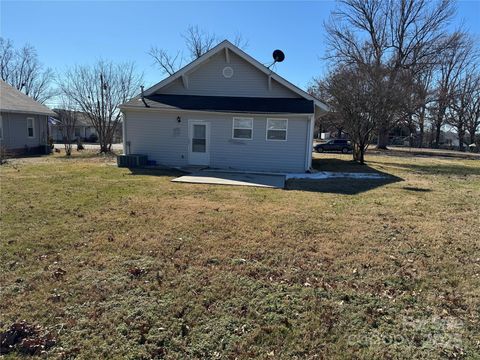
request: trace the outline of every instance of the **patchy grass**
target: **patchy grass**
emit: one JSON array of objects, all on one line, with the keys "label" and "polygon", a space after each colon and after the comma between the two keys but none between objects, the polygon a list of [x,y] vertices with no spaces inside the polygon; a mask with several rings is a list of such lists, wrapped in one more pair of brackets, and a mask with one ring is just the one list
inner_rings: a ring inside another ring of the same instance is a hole
[{"label": "patchy grass", "polygon": [[[480,163],[476,161],[377,156],[370,156],[366,169],[390,174],[394,180],[365,187],[363,180],[335,180],[336,189],[327,183],[289,183],[289,190],[170,183],[175,174],[165,171],[131,173],[111,165],[111,159],[80,157],[65,159],[56,157],[14,162],[1,167],[0,324],[2,331],[21,320],[42,326],[56,336],[57,344],[47,352],[50,358],[248,358],[408,358],[427,359],[480,357]],[[349,169],[348,155],[321,155],[325,167]],[[322,159],[316,165],[322,170]],[[355,191],[342,191],[345,186]]]}]

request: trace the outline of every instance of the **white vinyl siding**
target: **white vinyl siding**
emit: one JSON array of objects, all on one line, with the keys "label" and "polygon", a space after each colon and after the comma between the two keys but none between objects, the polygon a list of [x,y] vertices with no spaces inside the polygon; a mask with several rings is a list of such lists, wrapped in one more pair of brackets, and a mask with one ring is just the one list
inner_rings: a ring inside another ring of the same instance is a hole
[{"label": "white vinyl siding", "polygon": [[288,121],[287,119],[272,119],[268,118],[267,121],[266,139],[268,140],[277,141],[287,141]]},{"label": "white vinyl siding", "polygon": [[[272,79],[269,87],[268,76],[252,65],[232,52],[230,52],[230,62],[227,64],[224,52],[220,52],[187,74],[188,84],[186,88],[181,78],[177,79],[157,92],[161,94],[215,96],[265,97],[296,98],[300,98],[301,96]],[[230,66],[233,70],[233,75],[230,79],[223,76],[223,69]]]},{"label": "white vinyl siding", "polygon": [[253,138],[253,118],[245,118],[235,117],[237,118],[233,118],[233,122],[232,137],[233,139],[244,140],[252,140]]},{"label": "white vinyl siding", "polygon": [[35,136],[35,119],[33,118],[27,118],[27,137],[32,138],[36,137]]}]

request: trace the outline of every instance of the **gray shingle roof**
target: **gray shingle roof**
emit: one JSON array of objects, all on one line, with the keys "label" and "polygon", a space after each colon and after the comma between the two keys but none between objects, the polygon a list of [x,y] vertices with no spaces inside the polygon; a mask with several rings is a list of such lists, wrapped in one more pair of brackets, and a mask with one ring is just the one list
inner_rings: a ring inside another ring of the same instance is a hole
[{"label": "gray shingle roof", "polygon": [[34,100],[28,96],[22,93],[6,83],[2,80],[0,80],[0,111],[5,112],[22,113],[29,114],[46,115],[55,116],[55,113],[47,107]]},{"label": "gray shingle roof", "polygon": [[[92,122],[84,112],[76,111],[75,110],[76,118],[76,126],[80,126],[91,127],[93,126]],[[62,112],[67,111],[63,109],[58,109],[56,108],[52,110],[55,112],[55,118],[60,119]]]},{"label": "gray shingle roof", "polygon": [[146,108],[145,102],[151,108],[191,110],[229,112],[264,113],[301,113],[309,114],[314,112],[314,105],[313,101],[303,98],[275,98],[241,97],[207,96],[158,94],[148,96],[144,96],[145,104],[141,99],[137,97],[124,104],[125,107],[129,107]]}]

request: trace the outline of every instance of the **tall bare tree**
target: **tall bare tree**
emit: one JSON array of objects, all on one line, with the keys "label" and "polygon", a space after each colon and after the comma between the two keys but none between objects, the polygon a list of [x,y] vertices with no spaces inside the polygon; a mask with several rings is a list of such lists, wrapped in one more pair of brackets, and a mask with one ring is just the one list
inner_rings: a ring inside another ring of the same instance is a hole
[{"label": "tall bare tree", "polygon": [[466,128],[468,132],[469,136],[469,144],[476,144],[477,148],[480,148],[480,136],[478,136],[478,132],[480,132],[480,73],[479,69],[475,69],[477,70],[471,75],[470,79],[471,83],[469,87],[466,115]]},{"label": "tall bare tree", "polygon": [[458,83],[462,75],[464,67],[471,61],[474,49],[472,40],[464,33],[460,32],[456,32],[443,40],[445,50],[438,62],[438,69],[435,81],[435,100],[431,109],[433,118],[432,124],[434,137],[432,140],[434,146],[439,148],[441,131],[446,122],[446,114],[454,99],[456,90],[458,90]]},{"label": "tall bare tree", "polygon": [[133,63],[129,63],[115,64],[111,62],[103,61],[99,61],[92,66],[76,66],[67,71],[63,77],[59,82],[59,86],[64,95],[73,101],[77,109],[85,113],[92,123],[99,136],[100,152],[110,152],[115,132],[121,121],[121,114],[118,107],[135,95],[138,91],[142,82],[143,76],[136,73],[135,67]]},{"label": "tall bare tree", "polygon": [[471,143],[475,143],[475,136],[478,126],[478,109],[480,100],[478,98],[479,94],[477,89],[480,85],[479,80],[479,75],[476,71],[476,63],[475,65],[465,67],[460,78],[456,83],[452,100],[448,110],[447,123],[455,128],[459,142],[459,151],[466,151],[464,146],[466,133],[469,129]]},{"label": "tall bare tree", "polygon": [[[173,54],[162,48],[154,46],[151,47],[148,53],[163,73],[166,74],[171,75],[181,68],[186,61],[192,61],[198,58],[218,44],[220,40],[218,36],[212,33],[210,33],[198,27],[198,25],[190,25],[185,32],[181,34],[182,38],[184,39],[186,51],[186,55],[180,50]],[[242,49],[248,46],[248,41],[244,39],[240,32],[234,35],[233,43]]]},{"label": "tall bare tree", "polygon": [[[392,126],[401,118],[395,110],[402,109],[392,109],[391,103],[401,103],[396,97],[404,95],[390,90],[398,86],[396,84],[406,71],[414,75],[435,63],[443,49],[440,45],[440,40],[444,38],[446,33],[445,27],[454,13],[453,0],[443,0],[433,3],[427,0],[341,0],[339,8],[333,12],[331,19],[325,25],[328,36],[328,50],[327,57],[343,64],[356,64],[360,66],[373,66],[379,69],[376,73],[386,77],[388,86],[385,93],[376,92],[380,95],[378,117],[378,148],[386,148],[388,141],[388,133]],[[377,83],[384,84],[384,79],[378,79]]]},{"label": "tall bare tree", "polygon": [[28,44],[19,49],[15,49],[12,42],[8,39],[0,38],[0,77],[6,82],[20,91],[40,102],[43,103],[56,95],[51,86],[54,79],[54,74],[52,69],[44,67],[40,62],[35,48]]}]

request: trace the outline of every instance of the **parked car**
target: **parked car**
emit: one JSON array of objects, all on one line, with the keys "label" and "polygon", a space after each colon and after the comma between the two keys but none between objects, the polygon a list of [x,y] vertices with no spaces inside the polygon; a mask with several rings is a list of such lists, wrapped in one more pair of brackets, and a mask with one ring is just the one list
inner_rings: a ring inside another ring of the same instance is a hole
[{"label": "parked car", "polygon": [[348,153],[348,152],[353,150],[353,149],[349,141],[347,140],[337,139],[333,139],[335,140],[329,140],[328,142],[315,145],[314,150],[319,153],[323,152],[332,151],[336,151],[344,153]]}]

